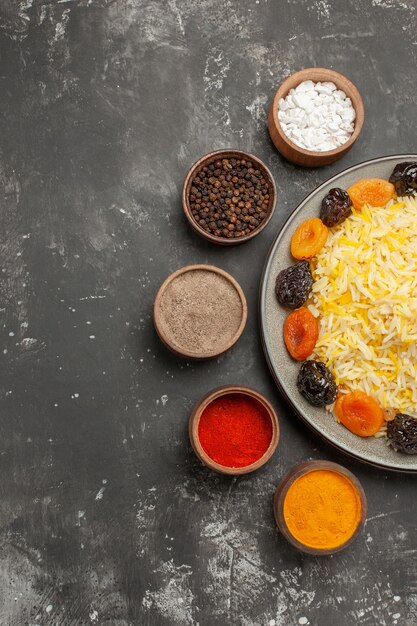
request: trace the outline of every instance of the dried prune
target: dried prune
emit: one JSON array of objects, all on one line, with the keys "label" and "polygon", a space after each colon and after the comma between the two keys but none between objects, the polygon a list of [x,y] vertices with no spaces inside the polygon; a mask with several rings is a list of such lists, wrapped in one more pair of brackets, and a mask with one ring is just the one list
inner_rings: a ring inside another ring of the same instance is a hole
[{"label": "dried prune", "polygon": [[336,400],[337,392],[337,386],[333,375],[323,362],[314,360],[304,361],[300,368],[297,379],[297,387],[301,394],[314,406],[323,406],[331,404]]},{"label": "dried prune", "polygon": [[339,188],[332,188],[322,200],[321,205],[320,217],[324,224],[329,227],[333,227],[341,223],[351,215],[352,202],[347,192]]},{"label": "dried prune", "polygon": [[407,454],[417,454],[417,418],[411,416],[406,414],[397,413],[393,421],[388,422],[387,429],[387,435],[391,446],[397,451]]},{"label": "dried prune", "polygon": [[389,179],[389,182],[393,183],[398,196],[404,196],[417,194],[417,162],[403,162],[396,165]]},{"label": "dried prune", "polygon": [[308,297],[314,281],[311,273],[310,266],[308,261],[303,260],[298,262],[291,266],[281,271],[276,278],[276,292],[277,298],[280,304],[291,309],[296,309],[302,306],[306,301]]}]

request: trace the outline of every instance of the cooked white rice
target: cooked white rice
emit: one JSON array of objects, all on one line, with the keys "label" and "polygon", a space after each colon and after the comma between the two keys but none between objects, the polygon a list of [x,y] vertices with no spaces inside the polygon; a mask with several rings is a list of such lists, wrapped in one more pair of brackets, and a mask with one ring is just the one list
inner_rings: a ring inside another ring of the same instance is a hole
[{"label": "cooked white rice", "polygon": [[383,408],[393,408],[400,411],[417,411],[417,198],[406,197],[388,203],[384,208],[364,208],[330,231],[326,245],[313,261],[313,274],[315,281],[308,309],[320,320],[320,332],[315,353],[332,371],[342,391],[349,392],[358,389],[374,397]]}]

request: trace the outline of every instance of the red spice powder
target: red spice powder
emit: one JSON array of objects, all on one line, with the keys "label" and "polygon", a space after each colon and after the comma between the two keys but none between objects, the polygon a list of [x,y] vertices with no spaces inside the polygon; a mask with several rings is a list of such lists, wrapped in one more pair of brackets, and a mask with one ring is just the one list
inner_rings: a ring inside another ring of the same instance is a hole
[{"label": "red spice powder", "polygon": [[248,466],[256,461],[265,453],[269,446],[272,438],[272,425],[271,420],[265,408],[255,400],[244,394],[230,394],[214,400],[205,408],[200,418],[198,429],[199,439],[202,447],[208,456],[221,465],[233,468]]}]

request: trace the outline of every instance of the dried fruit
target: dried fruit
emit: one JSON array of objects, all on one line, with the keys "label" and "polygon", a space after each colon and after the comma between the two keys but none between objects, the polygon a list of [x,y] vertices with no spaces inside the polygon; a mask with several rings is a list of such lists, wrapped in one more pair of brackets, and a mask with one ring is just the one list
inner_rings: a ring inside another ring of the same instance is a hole
[{"label": "dried fruit", "polygon": [[332,188],[322,200],[321,205],[320,217],[323,223],[328,227],[333,227],[341,223],[351,215],[352,202],[347,192],[339,188]]},{"label": "dried fruit", "polygon": [[299,225],[294,234],[291,240],[291,253],[294,258],[299,259],[308,259],[319,253],[327,240],[328,230],[320,218],[310,218]]},{"label": "dried fruit", "polygon": [[374,179],[361,179],[349,187],[347,191],[351,199],[355,209],[360,210],[363,206],[367,204],[373,207],[381,207],[394,197],[395,189],[393,184],[382,179],[372,178]]},{"label": "dried fruit", "polygon": [[331,404],[335,401],[337,394],[337,387],[333,375],[323,362],[312,360],[302,362],[297,379],[297,387],[301,394],[314,406],[323,406]]},{"label": "dried fruit", "polygon": [[394,450],[408,454],[417,454],[417,419],[409,415],[398,413],[393,421],[389,422],[387,426],[387,435],[390,443]]},{"label": "dried fruit", "polygon": [[288,351],[293,358],[299,361],[302,361],[312,354],[319,334],[319,326],[317,320],[307,308],[303,307],[290,313],[285,321],[283,329],[284,341]]},{"label": "dried fruit", "polygon": [[400,196],[412,195],[417,194],[417,162],[403,162],[396,165],[389,179],[390,183],[394,184],[397,195]]},{"label": "dried fruit", "polygon": [[338,419],[348,430],[357,435],[363,437],[368,437],[377,433],[380,429],[384,421],[384,412],[375,399],[371,397],[358,389],[345,395],[341,395],[337,400],[335,406],[335,414]]},{"label": "dried fruit", "polygon": [[300,307],[304,304],[308,297],[314,281],[311,273],[310,266],[308,261],[301,261],[281,271],[278,275],[276,281],[276,292],[277,298],[280,304],[291,309],[296,309]]}]

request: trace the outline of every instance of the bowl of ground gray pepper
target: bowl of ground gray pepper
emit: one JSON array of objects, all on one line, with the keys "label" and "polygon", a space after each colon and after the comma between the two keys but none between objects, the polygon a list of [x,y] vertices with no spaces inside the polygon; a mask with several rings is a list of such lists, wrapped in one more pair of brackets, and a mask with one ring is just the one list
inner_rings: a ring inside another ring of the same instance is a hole
[{"label": "bowl of ground gray pepper", "polygon": [[240,286],[232,276],[218,267],[202,264],[185,266],[171,274],[163,283],[159,289],[154,302],[154,324],[157,334],[166,347],[179,356],[195,360],[214,358],[229,350],[239,339],[244,329],[247,318],[247,305],[245,296]]},{"label": "bowl of ground gray pepper", "polygon": [[193,230],[206,240],[219,245],[235,245],[245,242],[259,234],[266,226],[272,217],[276,201],[276,187],[271,172],[261,160],[251,154],[238,150],[229,149],[211,152],[199,159],[190,169],[184,182],[182,199],[184,212]]}]

